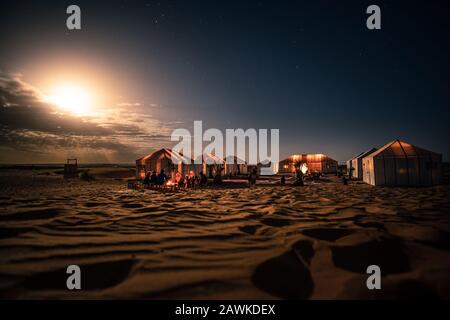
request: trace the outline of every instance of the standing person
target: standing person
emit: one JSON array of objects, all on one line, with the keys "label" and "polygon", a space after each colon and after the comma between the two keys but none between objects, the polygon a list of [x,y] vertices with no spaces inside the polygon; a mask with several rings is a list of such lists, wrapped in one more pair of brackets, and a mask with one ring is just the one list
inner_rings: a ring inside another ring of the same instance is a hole
[{"label": "standing person", "polygon": [[150,184],[150,182],[151,172],[149,172],[151,171],[147,172],[145,177],[143,181],[143,185],[145,189],[146,186],[148,188]]},{"label": "standing person", "polygon": [[160,174],[158,176],[158,185],[161,187],[163,187],[167,179],[167,177],[164,170],[165,169],[161,169]]},{"label": "standing person", "polygon": [[256,184],[257,176],[257,168],[253,168],[252,171],[249,176],[249,180],[250,186],[252,186]]},{"label": "standing person", "polygon": [[304,176],[302,171],[300,169],[296,169],[296,181],[294,183],[295,186],[304,186],[303,177]]},{"label": "standing person", "polygon": [[180,173],[180,172],[177,171],[175,174],[175,182],[178,186],[182,177]]},{"label": "standing person", "polygon": [[214,177],[214,184],[218,185],[222,183],[222,170],[221,168],[217,168],[216,173]]},{"label": "standing person", "polygon": [[194,180],[194,184],[197,189],[199,185],[200,187],[200,177],[197,175],[195,175]]},{"label": "standing person", "polygon": [[207,176],[202,172],[200,172],[200,186],[206,186],[207,182]]},{"label": "standing person", "polygon": [[158,182],[158,177],[156,173],[156,171],[152,171],[150,179],[150,185],[152,186],[156,186]]},{"label": "standing person", "polygon": [[185,181],[184,177],[180,174],[180,178],[178,182],[178,186],[179,188],[183,188],[185,185]]},{"label": "standing person", "polygon": [[285,176],[283,176],[285,175],[281,176],[280,183],[281,185],[285,185]]}]

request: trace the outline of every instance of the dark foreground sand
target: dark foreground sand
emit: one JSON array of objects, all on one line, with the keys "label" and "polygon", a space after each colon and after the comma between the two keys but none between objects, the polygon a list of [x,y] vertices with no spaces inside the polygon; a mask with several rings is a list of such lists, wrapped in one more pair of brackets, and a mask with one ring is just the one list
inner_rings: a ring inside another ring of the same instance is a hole
[{"label": "dark foreground sand", "polygon": [[[299,188],[262,184],[252,188],[206,189],[175,193],[127,190],[125,181],[114,177],[123,178],[131,172],[102,170],[96,173],[97,181],[65,181],[53,171],[0,170],[0,298],[148,298],[237,299],[310,298],[314,299],[407,298],[450,298],[450,186],[428,188],[384,188],[355,183],[345,186],[331,177],[322,182]],[[380,265],[383,275],[381,291],[369,291],[366,287],[366,267],[371,264]],[[71,264],[80,265],[82,270],[82,291],[66,290],[66,267]]]}]

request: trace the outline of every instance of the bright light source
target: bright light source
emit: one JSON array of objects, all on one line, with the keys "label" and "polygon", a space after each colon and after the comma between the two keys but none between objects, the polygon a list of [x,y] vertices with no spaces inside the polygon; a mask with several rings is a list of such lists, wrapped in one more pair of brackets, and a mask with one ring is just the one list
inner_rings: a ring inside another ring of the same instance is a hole
[{"label": "bright light source", "polygon": [[52,94],[46,98],[46,101],[58,107],[64,111],[71,113],[78,116],[83,116],[92,114],[93,100],[91,95],[88,91],[83,88],[76,86],[60,86],[55,88]]}]

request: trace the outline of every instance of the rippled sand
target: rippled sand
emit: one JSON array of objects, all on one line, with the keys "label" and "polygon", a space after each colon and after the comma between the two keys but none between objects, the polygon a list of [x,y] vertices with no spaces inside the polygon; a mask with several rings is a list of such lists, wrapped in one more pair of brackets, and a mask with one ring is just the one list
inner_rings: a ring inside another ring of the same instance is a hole
[{"label": "rippled sand", "polygon": [[[147,190],[143,192],[127,189],[125,180],[113,179],[114,175],[100,174],[95,182],[65,181],[58,175],[50,173],[3,170],[0,174],[0,296],[4,298],[179,298],[198,299],[346,298],[450,297],[450,187],[420,188],[381,188],[353,182],[345,187],[333,176],[320,183],[309,183],[304,187],[281,186],[265,183],[252,188],[229,188],[196,190],[173,193]],[[369,291],[366,287],[366,267],[372,264],[379,265],[383,274],[382,290]],[[82,272],[82,291],[66,290],[66,267],[72,264],[80,265]]]}]

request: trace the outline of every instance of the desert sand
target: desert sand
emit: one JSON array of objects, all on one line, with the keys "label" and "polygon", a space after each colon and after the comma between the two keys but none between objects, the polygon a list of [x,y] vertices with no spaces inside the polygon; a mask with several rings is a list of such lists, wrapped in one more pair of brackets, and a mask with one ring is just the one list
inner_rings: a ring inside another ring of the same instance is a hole
[{"label": "desert sand", "polygon": [[[427,188],[397,188],[375,187],[352,181],[346,187],[335,177],[329,176],[316,183],[308,181],[304,187],[280,186],[270,181],[260,181],[252,188],[238,186],[174,192],[128,190],[126,179],[132,176],[134,170],[119,168],[96,168],[91,172],[97,179],[93,181],[65,180],[57,170],[24,170],[4,169],[0,171],[0,294],[1,298],[28,299],[57,298],[117,299],[337,299],[450,298],[450,185]],[[66,267],[72,264],[80,265],[82,272],[82,290],[66,290]],[[366,267],[372,264],[380,265],[382,275],[382,289],[369,291],[366,286]]]}]

